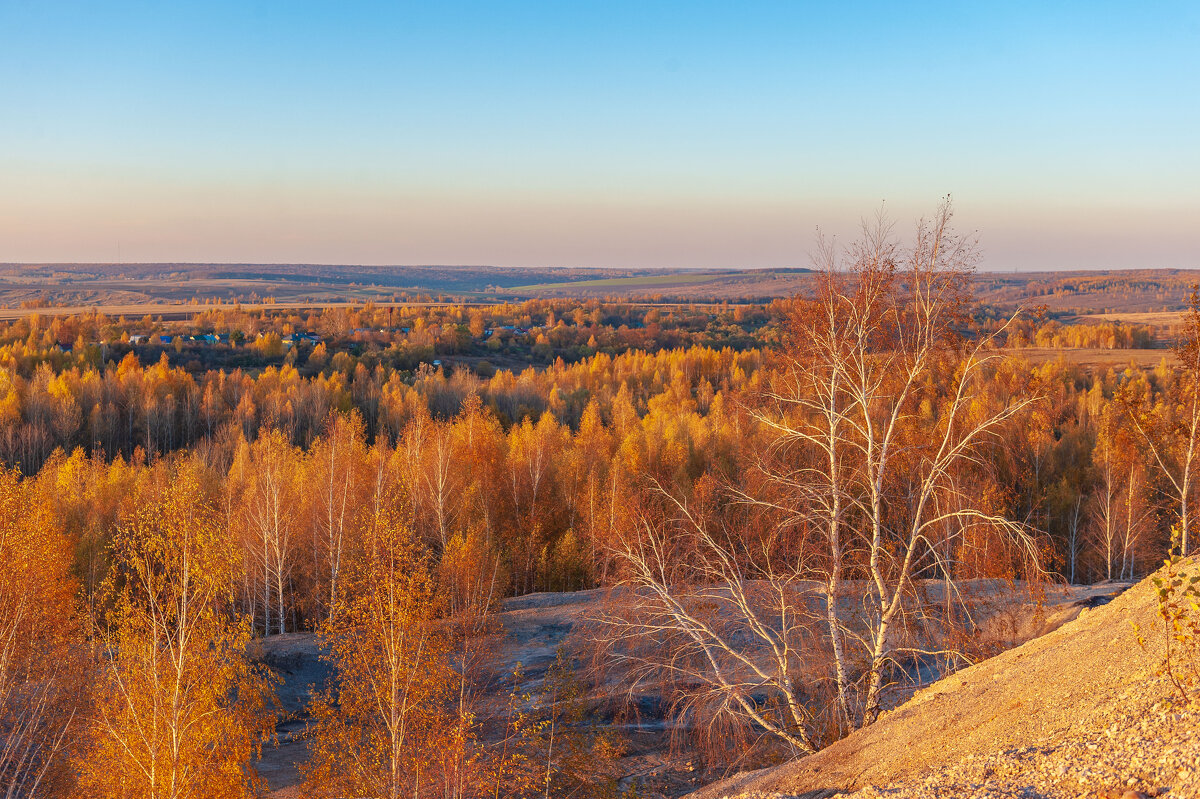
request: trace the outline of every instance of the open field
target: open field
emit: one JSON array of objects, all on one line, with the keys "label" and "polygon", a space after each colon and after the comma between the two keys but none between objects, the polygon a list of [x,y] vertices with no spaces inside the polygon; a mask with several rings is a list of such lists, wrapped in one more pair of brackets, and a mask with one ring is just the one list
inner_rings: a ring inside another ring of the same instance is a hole
[{"label": "open field", "polygon": [[[495,301],[550,297],[643,299],[651,295],[679,301],[758,301],[804,293],[811,288],[812,271],[803,268],[696,270],[633,269],[505,268],[486,266],[378,266],[295,264],[0,264],[0,306],[17,307],[21,305],[110,306],[206,301],[255,303],[269,297],[280,303],[328,304],[333,302],[396,301],[443,298],[464,301]],[[1077,314],[1134,321],[1138,316],[1158,317],[1182,310],[1192,285],[1200,280],[1200,270],[1134,270],[1063,273],[977,273],[973,281],[979,301],[1004,308],[1044,308],[1053,314]]]},{"label": "open field", "polygon": [[1132,269],[1100,271],[1000,273],[981,271],[974,278],[976,294],[981,301],[1004,307],[1044,308],[1052,313],[1094,314],[1159,313],[1178,311],[1184,307],[1193,285],[1200,281],[1200,271],[1171,269]]},{"label": "open field", "polygon": [[[514,287],[512,291],[534,293],[566,289],[587,291],[595,289],[646,288],[661,288],[712,283],[730,279],[731,273],[726,272],[712,273],[708,272],[655,275],[647,275],[623,278],[608,278],[570,282],[545,283]],[[740,275],[747,275],[750,273],[732,273]]]},{"label": "open field", "polygon": [[1178,358],[1172,350],[1164,348],[1151,349],[1049,348],[1030,347],[1009,350],[1036,364],[1056,361],[1060,359],[1091,368],[1108,368],[1121,369],[1131,365],[1142,368],[1158,366],[1164,359],[1169,363],[1178,364]]},{"label": "open field", "polygon": [[533,284],[513,288],[512,291],[537,296],[583,296],[634,295],[639,292],[649,292],[682,298],[692,297],[730,300],[787,296],[807,291],[811,285],[812,271],[803,269],[780,270],[730,270],[695,272],[688,271],[576,281]]},{"label": "open field", "polygon": [[[302,309],[361,308],[364,302],[336,301],[322,302],[233,303],[211,304],[181,303],[163,303],[53,306],[41,308],[0,308],[0,320],[20,319],[35,314],[42,316],[67,316],[100,312],[112,317],[123,316],[130,318],[139,318],[147,315],[169,321],[188,319],[205,312],[241,310],[248,311]],[[418,301],[398,302],[383,301],[374,303],[379,307],[443,307],[449,303],[430,301]],[[481,306],[495,303],[459,303],[455,306]]]},{"label": "open field", "polygon": [[1092,324],[1110,322],[1115,322],[1126,325],[1137,325],[1149,327],[1154,330],[1156,338],[1162,341],[1171,341],[1180,323],[1180,310],[1155,312],[1090,314],[1081,315],[1075,318],[1076,322]]}]

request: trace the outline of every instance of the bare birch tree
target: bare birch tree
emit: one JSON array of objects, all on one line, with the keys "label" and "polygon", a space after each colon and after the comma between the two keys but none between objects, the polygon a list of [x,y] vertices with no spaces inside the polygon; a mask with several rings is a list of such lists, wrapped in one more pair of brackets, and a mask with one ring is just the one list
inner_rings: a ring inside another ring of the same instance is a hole
[{"label": "bare birch tree", "polygon": [[1170,485],[1173,499],[1179,507],[1180,554],[1186,556],[1190,551],[1190,532],[1193,525],[1192,499],[1200,465],[1200,287],[1194,286],[1189,296],[1188,308],[1184,313],[1175,352],[1182,364],[1173,393],[1161,400],[1158,407],[1148,407],[1145,398],[1126,396],[1125,403],[1132,423],[1144,441],[1154,463]]},{"label": "bare birch tree", "polygon": [[809,645],[813,618],[805,598],[814,591],[803,562],[788,567],[789,555],[778,550],[779,538],[753,543],[656,487],[664,506],[662,513],[642,512],[632,530],[618,533],[614,551],[615,567],[627,575],[605,609],[592,619],[591,633],[609,667],[624,671],[629,693],[667,688],[680,715],[687,716],[692,726],[709,724],[716,735],[730,732],[722,723],[729,718],[745,721],[786,743],[795,755],[817,751],[815,721],[802,675],[817,676],[808,661],[815,656]]},{"label": "bare birch tree", "polygon": [[[627,643],[612,662],[647,649],[627,645],[642,635],[673,646],[639,666],[681,670],[679,675],[719,695],[729,713],[742,717],[800,752],[813,750],[819,733],[799,678],[816,663],[829,661],[840,730],[873,723],[881,711],[884,690],[904,651],[898,625],[921,600],[914,584],[923,577],[944,579],[948,598],[954,591],[955,557],[968,529],[1003,537],[1037,571],[1035,534],[984,505],[962,473],[980,468],[983,449],[1031,399],[988,404],[977,393],[995,354],[990,337],[968,343],[962,336],[970,275],[977,257],[974,239],[953,233],[948,201],[932,219],[919,222],[912,246],[902,250],[881,214],[842,258],[833,246],[822,243],[815,298],[797,302],[789,354],[769,378],[752,415],[769,440],[759,486],[731,481],[732,499],[769,515],[768,529],[738,534],[716,529],[679,501],[668,503],[672,513],[619,542],[616,553],[625,568],[626,601],[636,607],[619,620],[601,619]],[[825,630],[821,641],[813,640],[813,611],[819,606]]]},{"label": "bare birch tree", "polygon": [[1032,400],[1024,399],[991,410],[977,401],[977,387],[995,353],[987,336],[971,344],[960,338],[968,296],[968,280],[978,258],[975,239],[953,232],[951,208],[947,200],[930,220],[919,221],[912,246],[902,251],[885,217],[877,216],[843,259],[831,244],[822,243],[820,281],[815,301],[800,306],[793,331],[797,348],[755,418],[775,432],[778,444],[817,449],[821,457],[783,479],[803,501],[791,506],[800,521],[820,524],[829,553],[821,573],[842,707],[848,708],[844,637],[852,627],[842,612],[841,577],[849,551],[870,588],[860,598],[867,608],[864,642],[870,656],[859,724],[871,724],[879,715],[887,667],[895,661],[895,626],[914,579],[921,575],[952,577],[953,539],[962,528],[982,525],[1010,538],[1032,560],[1037,550],[1025,526],[984,510],[955,475],[975,461],[979,448]]}]

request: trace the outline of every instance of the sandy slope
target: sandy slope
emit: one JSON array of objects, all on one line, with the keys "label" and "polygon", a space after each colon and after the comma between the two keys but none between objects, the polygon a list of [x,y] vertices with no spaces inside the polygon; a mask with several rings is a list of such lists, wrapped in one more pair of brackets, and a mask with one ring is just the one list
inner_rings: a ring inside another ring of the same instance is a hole
[{"label": "sandy slope", "polygon": [[870,726],[812,756],[773,768],[739,775],[691,794],[693,799],[733,796],[818,796],[860,790],[859,796],[1012,796],[1035,797],[1122,795],[1127,790],[1153,795],[1169,790],[1172,796],[1200,796],[1200,716],[1164,707],[1160,702],[1169,695],[1164,682],[1152,678],[1160,650],[1145,652],[1137,645],[1133,624],[1151,629],[1156,624],[1154,587],[1147,580],[1052,632],[935,683]]}]

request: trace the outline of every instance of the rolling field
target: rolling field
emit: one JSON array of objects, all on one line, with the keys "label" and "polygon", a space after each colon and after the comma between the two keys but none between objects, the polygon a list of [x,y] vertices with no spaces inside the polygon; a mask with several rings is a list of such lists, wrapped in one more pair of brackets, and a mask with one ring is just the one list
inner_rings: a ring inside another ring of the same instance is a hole
[{"label": "rolling field", "polygon": [[[647,275],[632,277],[605,278],[593,280],[572,281],[535,284],[513,287],[510,291],[525,293],[537,293],[545,291],[574,290],[586,291],[598,289],[643,288],[663,288],[688,285],[697,285],[717,282],[730,279],[731,273],[726,272],[718,273],[704,272],[706,273],[675,273],[660,275]],[[732,273],[736,275],[745,273]]]},{"label": "rolling field", "polygon": [[1165,348],[1147,349],[1118,349],[1080,348],[1075,349],[1030,347],[1007,350],[1033,363],[1038,364],[1056,361],[1060,359],[1090,368],[1107,368],[1122,369],[1129,366],[1140,368],[1151,368],[1159,365],[1164,359],[1170,364],[1179,364],[1178,359],[1173,351]]},{"label": "rolling field", "polygon": [[[507,301],[552,297],[644,299],[656,295],[678,302],[757,301],[806,293],[812,288],[812,271],[800,268],[702,270],[542,268],[506,268],[487,266],[375,266],[296,264],[18,264],[0,264],[0,307],[39,306],[107,307],[205,302],[256,304],[266,299],[303,305],[420,300]],[[975,273],[973,280],[976,299],[1003,310],[1043,308],[1057,315],[1074,315],[1082,321],[1111,320],[1168,328],[1185,305],[1191,285],[1200,282],[1200,270],[1120,270],[1068,273]]]},{"label": "rolling field", "polygon": [[1169,311],[1167,312],[1139,312],[1095,314],[1080,315],[1076,320],[1086,323],[1118,322],[1130,325],[1145,325],[1161,331],[1168,331],[1178,325],[1180,320],[1180,311]]},{"label": "rolling field", "polygon": [[[361,308],[364,302],[330,301],[251,303],[202,304],[190,303],[152,303],[136,304],[55,306],[39,308],[0,308],[0,319],[5,321],[24,318],[35,314],[41,316],[68,316],[96,312],[111,316],[141,317],[147,315],[165,320],[178,320],[191,318],[199,314],[211,311],[231,311],[239,309],[246,311],[300,309]],[[444,306],[452,303],[432,301],[385,302],[374,302],[377,307],[431,307]],[[488,305],[493,303],[472,303],[454,302],[458,306]]]}]

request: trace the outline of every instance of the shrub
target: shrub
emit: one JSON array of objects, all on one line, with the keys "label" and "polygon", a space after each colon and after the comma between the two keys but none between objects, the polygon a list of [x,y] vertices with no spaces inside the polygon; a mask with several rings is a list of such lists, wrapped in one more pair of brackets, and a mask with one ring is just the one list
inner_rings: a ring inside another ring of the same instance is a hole
[{"label": "shrub", "polygon": [[[1194,558],[1186,558],[1179,554],[1178,544],[1181,537],[1179,526],[1172,528],[1172,553],[1164,562],[1164,571],[1151,579],[1157,590],[1159,620],[1162,624],[1164,651],[1158,674],[1167,677],[1185,704],[1200,700],[1200,574],[1196,571]],[[1139,641],[1145,649],[1145,640],[1139,635]]]}]

